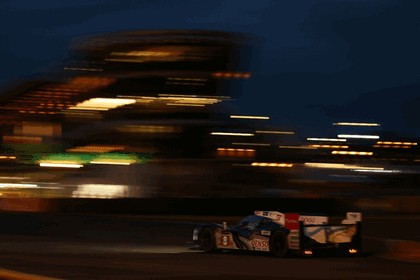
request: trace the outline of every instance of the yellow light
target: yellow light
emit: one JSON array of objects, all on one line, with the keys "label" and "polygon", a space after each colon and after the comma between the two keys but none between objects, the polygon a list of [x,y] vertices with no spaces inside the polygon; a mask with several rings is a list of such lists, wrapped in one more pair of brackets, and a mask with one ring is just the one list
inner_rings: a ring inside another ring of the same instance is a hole
[{"label": "yellow light", "polygon": [[384,170],[384,168],[382,167],[372,167],[353,165],[337,163],[319,163],[313,162],[311,163],[309,162],[304,164],[306,167],[315,168],[319,168],[338,169],[354,169],[365,170],[363,169],[370,170]]},{"label": "yellow light", "polygon": [[120,151],[125,149],[126,148],[125,146],[121,146],[103,145],[88,145],[90,146],[85,146],[72,148],[65,150],[68,152],[92,152],[103,153],[113,151]]},{"label": "yellow light", "polygon": [[0,159],[16,159],[16,157],[14,156],[0,156]]},{"label": "yellow light", "polygon": [[231,151],[246,152],[255,152],[255,150],[253,149],[242,149],[226,148],[217,148],[218,151]]},{"label": "yellow light", "polygon": [[333,123],[333,125],[338,126],[380,126],[380,124],[376,123],[365,123],[349,122],[339,122],[337,123]]},{"label": "yellow light", "polygon": [[241,133],[225,132],[211,132],[211,135],[229,136],[254,136],[254,134],[250,133]]},{"label": "yellow light", "polygon": [[129,165],[133,163],[135,163],[135,161],[131,162],[133,161],[93,161],[89,162],[92,164],[96,164],[113,165]]},{"label": "yellow light", "polygon": [[341,148],[346,149],[349,147],[345,145],[309,145],[309,147],[320,148],[334,148],[338,149]]},{"label": "yellow light", "polygon": [[344,142],[348,141],[346,139],[342,139],[328,138],[307,138],[308,141],[324,141],[339,142]]},{"label": "yellow light", "polygon": [[418,144],[415,142],[400,142],[384,141],[377,141],[377,144],[380,145],[410,145],[414,146]]},{"label": "yellow light", "polygon": [[295,132],[287,131],[273,131],[261,130],[257,130],[256,133],[261,134],[280,134],[293,135],[294,133]]},{"label": "yellow light", "polygon": [[361,156],[373,155],[373,152],[367,152],[351,151],[332,151],[332,154],[345,155],[363,155]]},{"label": "yellow light", "polygon": [[104,111],[126,105],[136,103],[135,99],[110,98],[93,98],[88,100],[87,100],[77,104],[76,106],[69,107],[69,109],[84,110],[93,110]]},{"label": "yellow light", "polygon": [[356,249],[350,249],[347,251],[351,254],[354,254],[358,252],[358,250]]},{"label": "yellow light", "polygon": [[310,250],[304,250],[304,254],[307,255],[311,255],[314,253]]},{"label": "yellow light", "polygon": [[343,138],[349,138],[366,139],[379,139],[379,136],[377,135],[361,135],[345,134],[340,134],[336,137]]},{"label": "yellow light", "polygon": [[258,116],[242,115],[231,115],[230,118],[235,119],[255,119],[268,120],[269,118],[270,117],[264,116]]},{"label": "yellow light", "polygon": [[293,164],[287,163],[275,163],[259,162],[254,162],[250,165],[252,166],[273,167],[293,167]]},{"label": "yellow light", "polygon": [[160,57],[169,56],[174,54],[176,54],[171,52],[157,51],[131,51],[127,52],[112,52],[111,55],[122,56],[132,56],[137,57],[135,56],[146,57]]}]

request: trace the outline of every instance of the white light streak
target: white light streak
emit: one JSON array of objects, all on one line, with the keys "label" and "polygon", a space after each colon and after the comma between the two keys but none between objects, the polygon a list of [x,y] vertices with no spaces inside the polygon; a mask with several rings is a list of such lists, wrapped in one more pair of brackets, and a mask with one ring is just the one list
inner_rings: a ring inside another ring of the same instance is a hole
[{"label": "white light streak", "polygon": [[80,168],[84,166],[82,164],[70,163],[57,163],[45,162],[41,162],[39,165],[42,167],[53,167],[70,168]]},{"label": "white light streak", "polygon": [[338,126],[366,126],[370,127],[375,126],[380,126],[380,124],[376,123],[366,123],[350,122],[340,122],[336,123],[333,123],[333,125]]},{"label": "white light streak", "polygon": [[230,118],[235,119],[254,119],[263,120],[267,120],[270,118],[266,116],[258,116],[242,115],[231,115]]},{"label": "white light streak", "polygon": [[211,135],[228,136],[244,136],[248,137],[250,136],[254,136],[254,134],[252,133],[241,133],[225,132],[211,132]]},{"label": "white light streak", "polygon": [[360,172],[377,173],[398,173],[401,171],[397,170],[382,170],[366,169],[354,169],[351,171]]},{"label": "white light streak", "polygon": [[377,135],[363,135],[347,134],[340,134],[336,137],[343,138],[350,138],[367,139],[378,139],[381,138]]},{"label": "white light streak", "polygon": [[17,183],[0,183],[0,188],[37,188],[38,186],[39,185],[33,184]]},{"label": "white light streak", "polygon": [[307,141],[323,141],[338,142],[344,142],[348,141],[346,139],[342,139],[328,138],[307,138]]}]

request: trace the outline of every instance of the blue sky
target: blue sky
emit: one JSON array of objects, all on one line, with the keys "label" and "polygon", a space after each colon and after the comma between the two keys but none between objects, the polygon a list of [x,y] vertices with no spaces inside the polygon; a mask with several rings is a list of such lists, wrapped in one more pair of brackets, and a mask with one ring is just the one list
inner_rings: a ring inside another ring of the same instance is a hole
[{"label": "blue sky", "polygon": [[[109,0],[1,0],[0,5],[0,56],[2,63],[0,70],[0,85],[6,85],[18,79],[26,79],[36,74],[58,66],[65,58],[72,38],[100,33],[136,29],[207,29],[242,32],[252,34],[260,39],[259,50],[255,53],[254,74],[253,78],[245,82],[242,96],[237,103],[237,112],[270,115],[274,124],[299,127],[310,133],[329,127],[333,121],[369,121],[382,122],[384,129],[396,130],[402,134],[419,136],[420,124],[412,120],[418,114],[406,112],[407,104],[418,100],[420,87],[408,87],[410,92],[399,94],[400,103],[387,100],[378,100],[372,112],[365,106],[360,106],[367,97],[386,89],[391,99],[402,88],[420,83],[420,1],[376,0],[301,0],[297,1],[269,0],[201,0],[157,0],[153,1]],[[382,106],[388,111],[381,111]]]}]

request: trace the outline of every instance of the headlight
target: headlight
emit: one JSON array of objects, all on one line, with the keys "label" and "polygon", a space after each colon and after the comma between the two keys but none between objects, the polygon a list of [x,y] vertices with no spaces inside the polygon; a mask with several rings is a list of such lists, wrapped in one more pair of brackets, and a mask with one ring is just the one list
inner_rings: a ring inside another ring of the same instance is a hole
[{"label": "headlight", "polygon": [[198,240],[198,236],[199,230],[198,228],[195,228],[193,232],[193,241],[197,241]]}]

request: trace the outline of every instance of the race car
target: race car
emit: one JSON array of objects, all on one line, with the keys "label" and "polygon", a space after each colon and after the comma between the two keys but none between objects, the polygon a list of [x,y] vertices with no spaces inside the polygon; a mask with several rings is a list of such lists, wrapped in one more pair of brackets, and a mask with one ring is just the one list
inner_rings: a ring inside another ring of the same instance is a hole
[{"label": "race car", "polygon": [[277,257],[283,257],[291,253],[308,256],[322,252],[332,252],[341,253],[349,255],[357,255],[361,253],[361,226],[362,214],[358,212],[347,212],[345,218],[338,224],[328,224],[329,216],[313,215],[294,213],[283,213],[276,211],[255,211],[253,215],[248,216],[242,219],[237,225],[229,226],[224,222],[221,224],[214,223],[197,225],[194,229],[193,234],[193,242],[197,244],[201,250],[207,252],[229,250],[244,250],[268,252]]}]

